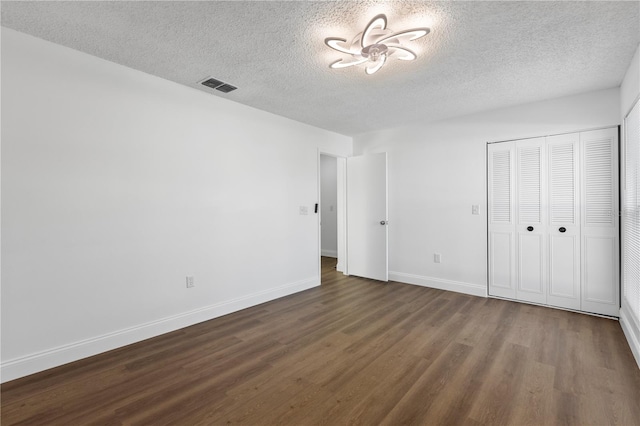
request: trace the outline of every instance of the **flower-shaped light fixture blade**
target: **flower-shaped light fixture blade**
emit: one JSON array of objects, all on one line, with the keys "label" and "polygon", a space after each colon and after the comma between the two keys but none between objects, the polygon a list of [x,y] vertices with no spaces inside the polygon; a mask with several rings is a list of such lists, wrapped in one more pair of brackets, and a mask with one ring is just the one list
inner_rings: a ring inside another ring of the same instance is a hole
[{"label": "flower-shaped light fixture blade", "polygon": [[364,31],[361,40],[361,46],[363,49],[368,46],[372,44],[376,43],[375,39],[372,40],[372,32],[377,28],[383,31],[386,29],[387,22],[386,17],[383,13],[373,18],[367,26]]},{"label": "flower-shaped light fixture blade", "polygon": [[331,38],[325,38],[325,44],[333,49],[343,53],[354,55],[359,55],[360,51],[359,50],[343,46],[342,43],[346,43],[348,40],[341,38]]},{"label": "flower-shaped light fixture blade", "polygon": [[376,72],[383,66],[386,61],[388,55],[386,54],[382,54],[378,60],[367,67],[365,69],[366,74],[370,75],[375,73]]},{"label": "flower-shaped light fixture blade", "polygon": [[368,24],[363,32],[356,35],[350,46],[345,38],[329,37],[325,39],[325,44],[334,50],[351,56],[351,58],[337,60],[330,64],[330,68],[335,69],[364,64],[366,74],[371,75],[381,69],[388,59],[393,58],[406,61],[414,60],[418,57],[415,52],[403,46],[403,42],[409,42],[425,36],[430,33],[430,28],[417,28],[398,32],[394,32],[387,28],[387,18],[383,13],[374,17]]},{"label": "flower-shaped light fixture blade", "polygon": [[391,35],[385,37],[378,40],[377,39],[377,43],[384,43],[397,38],[399,43],[401,39],[407,38],[407,41],[412,41],[425,36],[430,32],[430,28],[419,28],[417,29],[413,29],[391,34]]},{"label": "flower-shaped light fixture blade", "polygon": [[360,59],[354,59],[353,61],[349,62],[345,61],[341,59],[330,64],[330,68],[334,69],[345,68],[351,66],[358,65],[366,62],[369,61],[368,58],[362,58]]},{"label": "flower-shaped light fixture blade", "polygon": [[397,56],[399,55],[394,56],[396,59],[409,61],[410,60],[414,60],[418,57],[417,56],[414,52],[406,48],[400,46],[394,45],[387,45],[387,46],[389,50],[390,54],[394,54],[397,52],[403,56]]}]

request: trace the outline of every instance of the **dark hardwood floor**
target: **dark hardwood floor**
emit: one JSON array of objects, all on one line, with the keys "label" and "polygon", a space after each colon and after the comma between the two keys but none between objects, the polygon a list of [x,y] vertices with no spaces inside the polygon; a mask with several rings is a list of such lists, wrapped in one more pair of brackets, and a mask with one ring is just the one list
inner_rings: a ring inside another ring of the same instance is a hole
[{"label": "dark hardwood floor", "polygon": [[524,304],[476,297],[391,282],[387,284],[335,273],[335,260],[323,258],[322,286],[123,348],[1,385],[2,425],[166,424],[187,425],[257,425],[430,424],[473,425],[640,424],[640,373],[617,321]]}]

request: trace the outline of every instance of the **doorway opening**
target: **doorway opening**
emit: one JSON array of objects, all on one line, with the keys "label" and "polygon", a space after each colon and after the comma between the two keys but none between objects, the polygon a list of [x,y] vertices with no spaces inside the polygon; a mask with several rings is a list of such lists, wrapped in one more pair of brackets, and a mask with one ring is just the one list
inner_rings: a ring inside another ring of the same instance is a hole
[{"label": "doorway opening", "polygon": [[346,235],[345,231],[346,221],[345,199],[346,193],[345,183],[346,159],[328,154],[320,153],[319,158],[319,248],[320,255],[319,264],[319,273],[321,285],[326,271],[336,271],[346,273]]}]

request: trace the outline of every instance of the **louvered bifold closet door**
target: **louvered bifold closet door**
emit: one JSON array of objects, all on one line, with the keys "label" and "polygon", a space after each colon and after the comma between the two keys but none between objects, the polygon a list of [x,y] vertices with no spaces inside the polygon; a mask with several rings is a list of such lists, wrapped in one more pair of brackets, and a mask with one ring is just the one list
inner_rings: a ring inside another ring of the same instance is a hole
[{"label": "louvered bifold closet door", "polygon": [[511,142],[488,144],[488,179],[489,197],[488,201],[489,259],[489,295],[514,299],[516,294],[515,253],[515,210],[514,206],[515,186],[515,143]]},{"label": "louvered bifold closet door", "polygon": [[580,246],[579,193],[578,186],[579,172],[578,168],[579,156],[579,133],[547,137],[548,185],[548,227],[549,231],[548,238],[549,279],[547,301],[549,305],[565,308],[579,310],[581,302],[580,293]]},{"label": "louvered bifold closet door", "polygon": [[636,323],[636,327],[640,330],[640,189],[640,100],[625,119],[625,173],[623,197],[623,284],[623,306],[629,317]]},{"label": "louvered bifold closet door", "polygon": [[516,258],[517,262],[516,299],[537,303],[546,303],[547,264],[546,247],[547,234],[545,201],[546,197],[546,183],[544,167],[545,138],[516,141],[516,177],[517,193],[516,216]]},{"label": "louvered bifold closet door", "polygon": [[580,133],[580,147],[582,159],[581,181],[582,217],[582,242],[581,246],[582,256],[582,267],[581,310],[606,315],[619,316],[619,273],[618,194],[618,128],[613,128]]}]

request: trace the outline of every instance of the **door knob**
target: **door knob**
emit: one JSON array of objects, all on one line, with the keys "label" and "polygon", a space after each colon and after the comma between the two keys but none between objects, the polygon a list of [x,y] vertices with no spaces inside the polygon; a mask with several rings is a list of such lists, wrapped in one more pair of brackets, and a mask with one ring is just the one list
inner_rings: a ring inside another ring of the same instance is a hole
[{"label": "door knob", "polygon": [[528,225],[527,230],[531,232],[532,230],[533,232],[534,228],[533,226],[529,226]]},{"label": "door knob", "polygon": [[380,225],[387,225],[388,222],[384,220],[382,220],[381,222],[380,220]]},{"label": "door knob", "polygon": [[562,233],[566,232],[566,228],[564,227],[560,227],[559,230],[560,233]]}]

